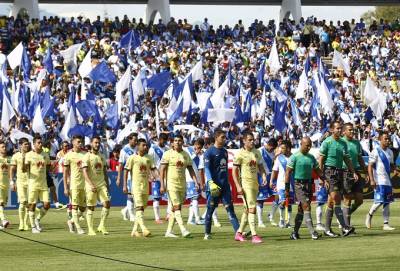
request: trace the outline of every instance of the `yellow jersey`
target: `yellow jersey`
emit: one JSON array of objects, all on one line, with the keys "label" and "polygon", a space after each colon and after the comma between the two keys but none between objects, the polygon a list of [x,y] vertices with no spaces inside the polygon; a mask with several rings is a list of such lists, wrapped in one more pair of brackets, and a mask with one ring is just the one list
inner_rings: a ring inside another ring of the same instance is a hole
[{"label": "yellow jersey", "polygon": [[48,154],[43,151],[39,153],[31,151],[26,154],[25,160],[25,164],[30,166],[28,173],[28,185],[30,190],[47,190],[48,188],[47,184],[46,171],[46,166],[50,164],[50,160]]},{"label": "yellow jersey", "polygon": [[141,194],[148,193],[149,189],[148,184],[151,170],[155,168],[154,161],[150,155],[146,154],[143,156],[136,154],[134,154],[129,157],[125,166],[125,169],[130,171],[132,178],[133,193],[139,193]]},{"label": "yellow jersey", "polygon": [[183,150],[180,152],[171,149],[166,151],[163,156],[161,162],[162,165],[167,165],[167,190],[173,190],[184,191],[186,188],[186,177],[185,172],[187,167],[192,165],[192,160],[187,152]]},{"label": "yellow jersey", "polygon": [[82,164],[84,159],[85,153],[82,152],[78,152],[70,151],[63,156],[63,165],[65,166],[69,166],[70,170],[70,189],[73,190],[80,189],[84,189],[85,187],[85,182],[82,171]]},{"label": "yellow jersey", "polygon": [[9,187],[9,177],[10,161],[9,157],[0,157],[0,188],[3,189],[8,189]]},{"label": "yellow jersey", "polygon": [[254,148],[253,150],[249,151],[242,149],[235,155],[233,163],[236,166],[240,166],[241,180],[243,187],[252,188],[258,188],[258,179],[257,175],[258,171],[258,166],[262,164],[262,158],[261,154],[258,150]]},{"label": "yellow jersey", "polygon": [[11,165],[16,167],[16,176],[17,180],[16,181],[18,185],[28,186],[28,172],[23,172],[22,169],[23,165],[22,154],[21,152],[17,152],[12,156],[10,164]]},{"label": "yellow jersey", "polygon": [[[87,172],[90,179],[94,184],[97,188],[98,187],[106,186],[104,171],[104,169],[106,166],[106,162],[104,158],[100,153],[96,154],[92,153],[93,152],[89,152],[84,155],[82,163],[82,168],[87,168]],[[87,182],[85,187],[89,188],[89,184]]]}]

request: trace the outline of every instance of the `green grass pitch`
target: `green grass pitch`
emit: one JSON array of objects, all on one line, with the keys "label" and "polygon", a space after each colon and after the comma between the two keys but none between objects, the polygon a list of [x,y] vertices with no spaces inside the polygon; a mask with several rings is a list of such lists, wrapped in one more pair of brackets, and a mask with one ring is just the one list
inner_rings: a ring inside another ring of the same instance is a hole
[{"label": "green grass pitch", "polygon": [[[123,221],[120,214],[120,208],[112,208],[107,227],[111,235],[106,236],[98,235],[93,237],[70,234],[67,230],[65,210],[59,211],[52,209],[42,221],[44,232],[36,236],[28,232],[19,232],[17,210],[6,210],[9,219],[13,224],[8,232],[50,244],[95,255],[109,257],[114,259],[178,270],[344,270],[399,270],[400,228],[399,204],[396,202],[391,205],[391,225],[397,228],[391,232],[383,231],[381,208],[374,217],[372,229],[367,230],[364,225],[365,215],[372,202],[368,201],[353,215],[352,222],[358,234],[345,238],[330,239],[326,237],[316,241],[311,240],[306,228],[302,228],[300,232],[302,239],[295,241],[289,240],[290,229],[279,229],[268,224],[267,228],[258,230],[264,241],[261,245],[254,245],[250,242],[242,243],[233,241],[233,232],[224,209],[219,206],[218,213],[223,228],[213,228],[213,240],[203,241],[203,226],[187,226],[193,234],[193,239],[167,239],[163,237],[167,224],[157,225],[153,222],[153,211],[150,206],[145,212],[146,224],[153,234],[151,238],[130,238],[131,222]],[[157,270],[157,269],[112,261],[71,252],[22,239],[0,232],[0,270],[52,270],[74,271],[81,270]],[[100,208],[96,208],[95,217],[95,225],[99,222]],[[236,205],[236,215],[240,218],[243,209]],[[185,207],[184,218],[187,218],[187,208]],[[174,231],[178,233],[179,229],[176,224]],[[84,229],[87,223],[81,222]],[[339,232],[335,225],[334,231]],[[269,205],[264,210],[270,210]],[[161,211],[165,215],[165,208]]]}]

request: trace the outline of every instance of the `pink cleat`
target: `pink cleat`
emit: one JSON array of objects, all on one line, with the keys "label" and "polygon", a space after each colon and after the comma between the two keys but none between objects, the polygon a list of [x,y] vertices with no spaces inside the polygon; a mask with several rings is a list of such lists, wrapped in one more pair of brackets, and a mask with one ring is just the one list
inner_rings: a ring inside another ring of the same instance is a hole
[{"label": "pink cleat", "polygon": [[240,233],[238,231],[235,235],[235,241],[245,242],[246,240],[246,238]]},{"label": "pink cleat", "polygon": [[252,243],[254,244],[258,244],[263,242],[263,240],[258,235],[254,235],[253,237],[252,235]]}]

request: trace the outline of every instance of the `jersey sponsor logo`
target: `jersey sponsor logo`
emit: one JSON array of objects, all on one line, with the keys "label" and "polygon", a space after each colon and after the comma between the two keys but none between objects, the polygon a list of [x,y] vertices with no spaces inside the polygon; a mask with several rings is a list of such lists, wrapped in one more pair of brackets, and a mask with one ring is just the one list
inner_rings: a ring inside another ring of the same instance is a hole
[{"label": "jersey sponsor logo", "polygon": [[145,172],[147,169],[146,165],[142,165],[144,164],[140,165],[140,166],[139,168],[140,172]]},{"label": "jersey sponsor logo", "polygon": [[182,168],[184,165],[184,163],[180,160],[179,159],[176,163],[176,167],[178,168]]},{"label": "jersey sponsor logo", "polygon": [[95,164],[95,169],[97,170],[102,169],[102,163],[99,162]]},{"label": "jersey sponsor logo", "polygon": [[77,163],[77,167],[80,168],[81,168],[82,164],[82,162],[80,159]]},{"label": "jersey sponsor logo", "polygon": [[37,167],[40,168],[44,168],[45,164],[43,161],[38,161],[36,164]]},{"label": "jersey sponsor logo", "polygon": [[1,170],[3,171],[7,171],[8,169],[8,165],[4,163],[2,164],[1,165]]},{"label": "jersey sponsor logo", "polygon": [[247,164],[251,167],[256,167],[256,161],[254,160],[252,160]]}]

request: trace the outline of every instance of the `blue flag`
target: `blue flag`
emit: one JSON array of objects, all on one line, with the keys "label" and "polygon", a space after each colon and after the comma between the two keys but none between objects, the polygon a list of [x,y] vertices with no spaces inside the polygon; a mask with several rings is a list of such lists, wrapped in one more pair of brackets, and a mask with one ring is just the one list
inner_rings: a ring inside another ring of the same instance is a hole
[{"label": "blue flag", "polygon": [[23,77],[25,81],[28,81],[30,79],[31,63],[31,62],[27,53],[25,46],[23,48],[22,62],[23,76]]},{"label": "blue flag", "polygon": [[40,98],[39,93],[36,89],[35,92],[30,102],[28,109],[28,116],[30,120],[32,120],[34,116],[35,110],[38,104],[39,106],[40,102]]},{"label": "blue flag", "polygon": [[98,81],[104,83],[114,83],[118,80],[117,79],[113,71],[110,70],[106,62],[103,60],[90,72],[88,76],[94,81]]},{"label": "blue flag", "polygon": [[55,98],[53,98],[48,101],[48,102],[43,104],[43,107],[41,107],[41,111],[42,117],[43,119],[47,117],[49,117],[51,119],[55,119],[56,117],[54,103],[55,105]]},{"label": "blue flag", "polygon": [[140,46],[141,42],[140,40],[139,33],[135,30],[131,30],[121,37],[120,41],[119,48],[124,48],[128,51],[132,50],[130,49],[132,48],[134,49]]},{"label": "blue flag", "polygon": [[116,104],[114,104],[108,108],[105,114],[105,125],[113,129],[118,129],[119,125],[118,110],[118,105]]},{"label": "blue flag", "polygon": [[53,72],[53,63],[51,54],[51,50],[50,46],[47,50],[47,52],[45,58],[43,60],[43,64],[48,73],[52,74]]},{"label": "blue flag", "polygon": [[165,72],[158,73],[154,75],[150,78],[146,80],[147,82],[147,88],[151,88],[154,89],[154,95],[152,99],[153,100],[158,99],[156,98],[162,97],[169,86],[171,82],[171,73],[168,71],[163,71]]},{"label": "blue flag", "polygon": [[286,100],[282,102],[278,102],[276,99],[274,106],[274,115],[273,122],[275,129],[282,133],[285,129],[286,129],[287,125],[285,117],[285,113],[287,109],[287,100]]},{"label": "blue flag", "polygon": [[174,112],[169,119],[168,122],[172,124],[173,123],[182,116],[183,110],[183,99],[181,99],[179,104],[175,111]]},{"label": "blue flag", "polygon": [[76,125],[68,131],[68,137],[72,138],[73,136],[78,135],[85,137],[89,137],[89,138],[93,136],[93,130],[90,126],[86,125],[78,124]]},{"label": "blue flag", "polygon": [[24,85],[22,86],[21,86],[18,97],[18,110],[20,114],[24,116],[28,116],[28,109],[27,96],[26,98],[27,92],[27,87],[28,86]]},{"label": "blue flag", "polygon": [[264,89],[265,83],[264,77],[265,73],[265,59],[262,63],[262,64],[260,68],[257,73],[257,79],[258,83],[262,89],[263,87]]},{"label": "blue flag", "polygon": [[101,122],[101,118],[96,105],[94,101],[90,100],[82,100],[78,102],[75,105],[82,117],[84,121],[88,120],[89,118],[93,117],[94,121],[99,122]]}]

